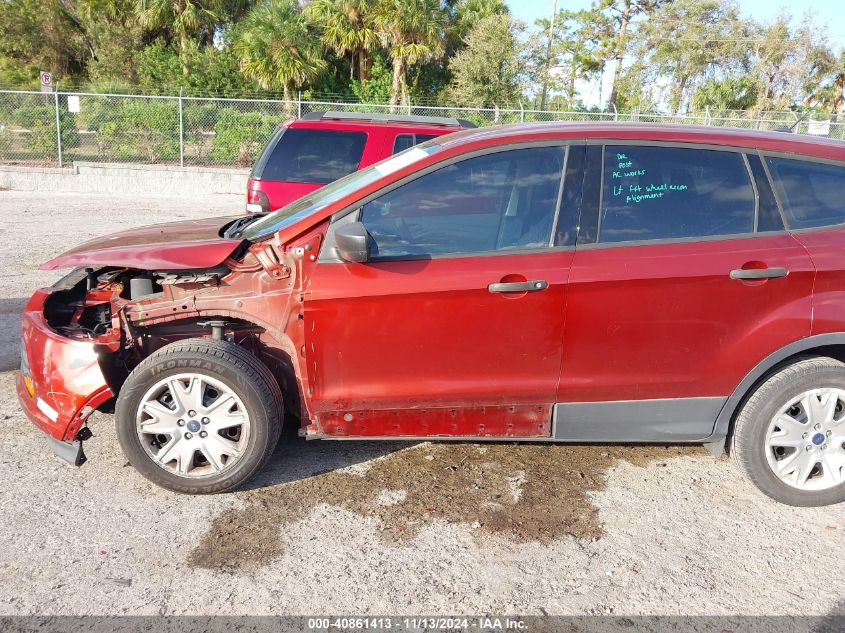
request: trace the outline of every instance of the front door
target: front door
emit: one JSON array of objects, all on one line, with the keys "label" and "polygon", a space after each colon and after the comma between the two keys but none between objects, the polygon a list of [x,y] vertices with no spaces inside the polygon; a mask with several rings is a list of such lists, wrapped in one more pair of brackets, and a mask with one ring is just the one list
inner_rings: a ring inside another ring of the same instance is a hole
[{"label": "front door", "polygon": [[370,262],[359,264],[339,261],[329,240],[312,275],[305,305],[306,354],[314,413],[321,433],[338,436],[548,436],[560,369],[564,310],[572,247],[551,247],[554,227],[575,222],[562,217],[578,206],[572,201],[558,220],[566,146],[520,148],[472,156],[417,177],[370,200],[338,222],[361,220],[373,238],[374,254]]},{"label": "front door", "polygon": [[759,157],[738,152],[662,146],[610,145],[589,148],[590,159],[603,161],[602,168],[588,171],[603,175],[597,224],[578,246],[573,263],[568,300],[562,377],[555,414],[555,437],[570,440],[699,440],[711,435],[715,419],[727,397],[754,365],[772,352],[809,334],[814,267],[804,248],[785,231]]}]

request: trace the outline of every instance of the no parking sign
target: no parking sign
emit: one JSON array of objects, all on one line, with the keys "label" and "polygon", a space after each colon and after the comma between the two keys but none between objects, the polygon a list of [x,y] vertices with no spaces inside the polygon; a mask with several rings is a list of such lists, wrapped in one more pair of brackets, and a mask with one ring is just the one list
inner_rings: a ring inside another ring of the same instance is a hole
[{"label": "no parking sign", "polygon": [[42,92],[51,92],[53,88],[53,78],[52,73],[44,71],[40,71],[40,84]]}]

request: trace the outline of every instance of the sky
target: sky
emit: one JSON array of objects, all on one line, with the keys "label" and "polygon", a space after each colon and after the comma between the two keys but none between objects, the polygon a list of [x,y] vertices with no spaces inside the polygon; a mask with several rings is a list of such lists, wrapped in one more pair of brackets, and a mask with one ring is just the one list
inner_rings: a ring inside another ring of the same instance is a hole
[{"label": "sky", "polygon": [[[843,20],[843,0],[791,0],[787,3],[781,0],[738,0],[741,11],[746,16],[761,20],[766,20],[776,17],[784,8],[798,20],[809,11],[814,17],[817,24],[826,25],[829,41],[835,45],[845,47],[845,20]],[[514,16],[529,24],[533,24],[534,20],[541,17],[547,18],[551,15],[553,0],[506,0]],[[579,86],[581,97],[587,105],[598,105],[601,92],[597,84],[592,86]],[[579,10],[590,6],[590,0],[558,0],[558,9]]]}]

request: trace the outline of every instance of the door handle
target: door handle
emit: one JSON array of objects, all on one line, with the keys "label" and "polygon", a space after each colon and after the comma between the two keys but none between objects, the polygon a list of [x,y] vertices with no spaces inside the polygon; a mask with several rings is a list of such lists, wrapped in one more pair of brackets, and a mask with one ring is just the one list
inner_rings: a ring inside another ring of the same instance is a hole
[{"label": "door handle", "polygon": [[488,291],[492,293],[527,292],[534,292],[544,290],[549,286],[547,280],[530,280],[522,282],[504,282],[492,283],[488,285]]},{"label": "door handle", "polygon": [[775,267],[771,268],[749,269],[735,269],[731,271],[729,275],[731,279],[740,280],[762,280],[786,277],[790,271],[786,268],[780,267]]}]

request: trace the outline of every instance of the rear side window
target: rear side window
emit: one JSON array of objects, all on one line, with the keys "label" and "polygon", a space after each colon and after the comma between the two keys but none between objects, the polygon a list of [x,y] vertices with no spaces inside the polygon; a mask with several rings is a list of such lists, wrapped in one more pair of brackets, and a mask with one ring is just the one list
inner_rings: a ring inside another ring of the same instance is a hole
[{"label": "rear side window", "polygon": [[258,177],[265,180],[320,184],[326,184],[358,170],[367,136],[364,132],[349,132],[326,130],[288,128],[282,132],[275,144],[268,147],[269,156],[262,157],[263,167]]},{"label": "rear side window", "polygon": [[604,243],[717,236],[753,232],[756,210],[755,196],[743,158],[739,153],[697,149],[635,146],[606,146],[605,151],[601,215],[599,226],[599,242]]},{"label": "rear side window", "polygon": [[799,229],[835,225],[845,223],[845,167],[800,160],[767,157],[766,161],[771,174],[790,228]]},{"label": "rear side window", "polygon": [[393,147],[392,154],[398,153],[416,145],[437,137],[435,135],[413,134],[400,134],[395,137]]}]

